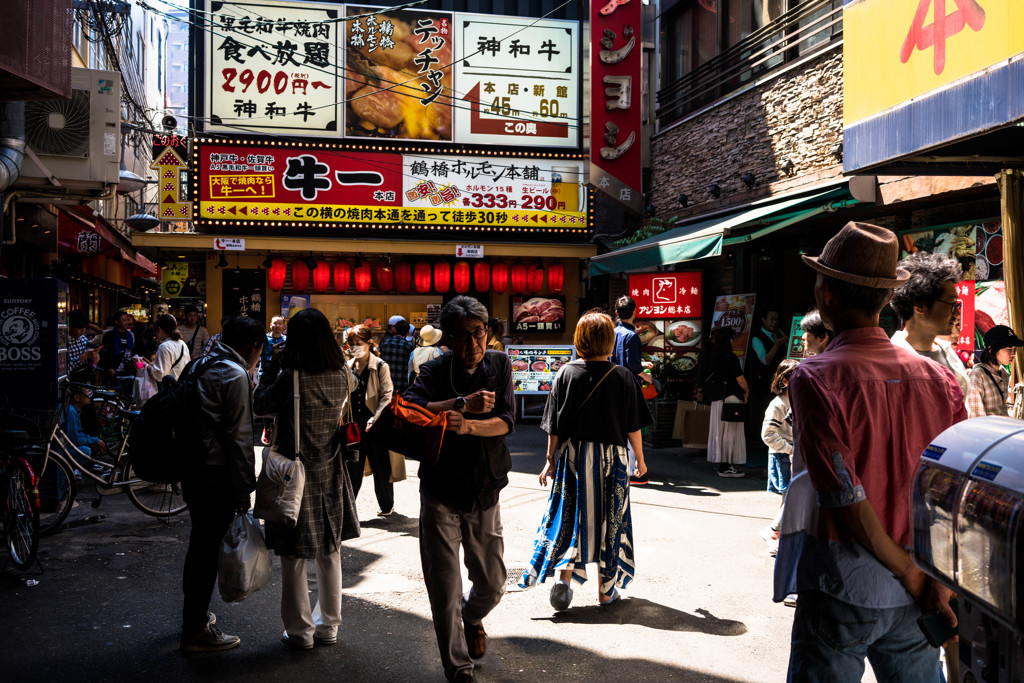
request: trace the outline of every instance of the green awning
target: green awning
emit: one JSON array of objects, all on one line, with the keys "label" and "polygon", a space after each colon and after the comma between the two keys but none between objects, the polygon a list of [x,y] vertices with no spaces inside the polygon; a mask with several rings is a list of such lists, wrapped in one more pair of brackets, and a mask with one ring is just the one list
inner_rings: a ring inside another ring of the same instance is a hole
[{"label": "green awning", "polygon": [[[603,275],[637,271],[720,255],[723,246],[752,240],[824,212],[842,208],[834,203],[838,200],[845,200],[842,205],[852,202],[847,185],[843,185],[817,194],[780,201],[768,201],[745,211],[676,228],[662,234],[593,258],[590,264],[590,275]],[[749,226],[753,224],[762,225],[762,229],[747,235],[727,236],[729,231]]]}]

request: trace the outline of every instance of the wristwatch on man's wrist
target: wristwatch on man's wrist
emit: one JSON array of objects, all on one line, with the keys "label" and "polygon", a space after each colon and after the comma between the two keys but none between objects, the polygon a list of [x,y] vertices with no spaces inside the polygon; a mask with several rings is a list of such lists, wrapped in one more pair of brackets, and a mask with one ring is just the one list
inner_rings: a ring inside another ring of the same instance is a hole
[{"label": "wristwatch on man's wrist", "polygon": [[454,406],[455,410],[460,412],[464,412],[466,405],[466,399],[462,396],[458,396],[455,400]]}]

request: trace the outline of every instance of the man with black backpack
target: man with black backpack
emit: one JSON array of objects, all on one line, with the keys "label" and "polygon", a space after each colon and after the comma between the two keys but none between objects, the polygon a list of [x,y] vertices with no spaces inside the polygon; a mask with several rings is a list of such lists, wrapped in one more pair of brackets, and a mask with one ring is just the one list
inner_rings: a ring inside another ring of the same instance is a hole
[{"label": "man with black backpack", "polygon": [[266,339],[264,327],[252,318],[239,316],[230,319],[223,327],[221,340],[214,346],[211,353],[192,364],[185,373],[196,373],[197,412],[191,428],[197,431],[199,455],[182,479],[183,496],[188,504],[192,525],[183,578],[184,603],[180,648],[187,652],[206,652],[230,649],[240,644],[239,637],[222,633],[215,624],[215,618],[208,610],[218,571],[219,546],[236,512],[249,510],[250,496],[256,485],[251,394],[251,380],[247,369],[254,366],[259,357]]}]

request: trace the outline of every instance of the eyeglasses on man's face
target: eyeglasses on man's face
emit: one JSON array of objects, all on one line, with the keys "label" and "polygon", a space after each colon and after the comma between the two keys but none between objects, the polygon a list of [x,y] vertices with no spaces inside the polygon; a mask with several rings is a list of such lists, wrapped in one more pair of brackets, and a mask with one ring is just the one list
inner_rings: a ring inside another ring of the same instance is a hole
[{"label": "eyeglasses on man's face", "polygon": [[486,327],[478,327],[471,330],[460,330],[452,333],[451,336],[456,343],[464,343],[471,338],[477,340],[485,338],[487,334]]},{"label": "eyeglasses on man's face", "polygon": [[936,302],[945,304],[951,307],[952,312],[957,312],[961,310],[963,304],[962,300],[958,299],[952,302],[947,301],[940,299],[935,299]]}]

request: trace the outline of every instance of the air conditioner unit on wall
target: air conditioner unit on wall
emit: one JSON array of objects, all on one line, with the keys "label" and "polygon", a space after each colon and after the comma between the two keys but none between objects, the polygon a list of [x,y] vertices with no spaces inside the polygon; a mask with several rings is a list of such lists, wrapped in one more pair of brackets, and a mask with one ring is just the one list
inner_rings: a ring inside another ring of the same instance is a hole
[{"label": "air conditioner unit on wall", "polygon": [[[105,184],[115,184],[119,182],[121,76],[119,72],[73,68],[72,73],[72,95],[70,99],[43,100],[25,103],[25,125],[26,143],[50,173],[66,188],[82,190],[102,189]],[[26,154],[17,187],[54,188],[47,174]]]}]

